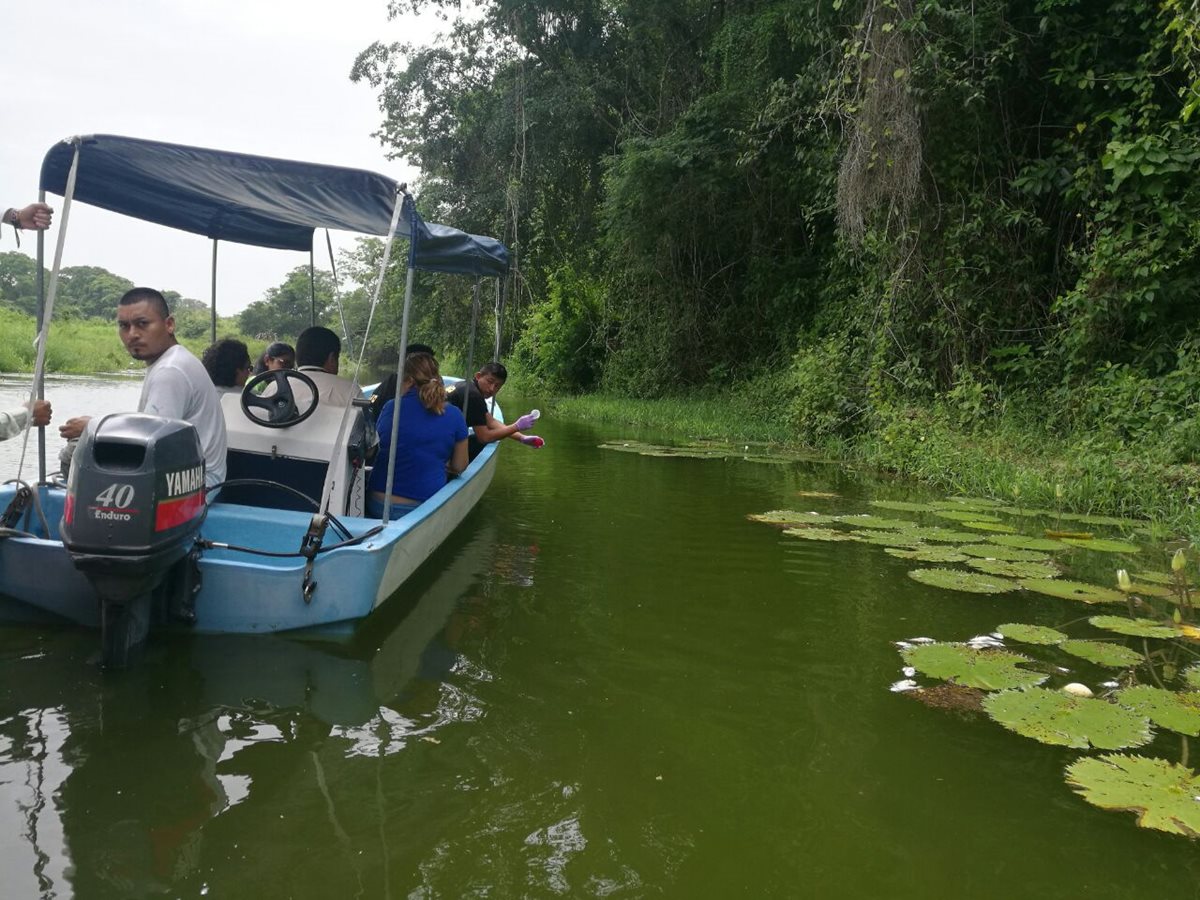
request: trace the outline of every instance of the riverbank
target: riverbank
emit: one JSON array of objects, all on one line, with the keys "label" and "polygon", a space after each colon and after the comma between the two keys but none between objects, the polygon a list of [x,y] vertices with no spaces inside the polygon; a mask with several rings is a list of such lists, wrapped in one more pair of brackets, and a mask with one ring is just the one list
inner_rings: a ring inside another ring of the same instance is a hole
[{"label": "riverbank", "polygon": [[802,432],[780,416],[768,416],[757,401],[730,393],[699,399],[638,400],[598,395],[558,398],[540,404],[554,415],[591,421],[660,427],[689,440],[698,438],[769,442],[816,451],[864,467],[918,481],[949,492],[1017,501],[1027,507],[1151,519],[1159,538],[1200,538],[1200,466],[1162,463],[1163,448],[1145,444],[1134,447],[1103,446],[1093,435],[1053,435],[1038,425],[1037,410],[1010,411],[1001,417],[972,419],[964,426],[961,414],[942,405],[895,409],[854,438],[813,445],[804,441]]}]

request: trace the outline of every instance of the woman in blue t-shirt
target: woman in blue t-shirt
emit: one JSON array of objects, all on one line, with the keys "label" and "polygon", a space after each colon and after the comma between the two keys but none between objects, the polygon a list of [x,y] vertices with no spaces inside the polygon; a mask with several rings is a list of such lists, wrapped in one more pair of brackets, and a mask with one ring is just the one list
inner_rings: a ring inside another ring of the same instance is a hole
[{"label": "woman in blue t-shirt", "polygon": [[447,404],[445,392],[434,357],[427,353],[412,353],[406,359],[401,387],[399,425],[394,428],[396,401],[391,399],[384,404],[377,423],[380,447],[368,485],[370,490],[367,506],[367,516],[382,516],[387,480],[389,454],[394,453],[396,461],[392,489],[393,517],[402,515],[437,492],[446,482],[448,472],[457,476],[468,466],[467,429],[461,410]]}]

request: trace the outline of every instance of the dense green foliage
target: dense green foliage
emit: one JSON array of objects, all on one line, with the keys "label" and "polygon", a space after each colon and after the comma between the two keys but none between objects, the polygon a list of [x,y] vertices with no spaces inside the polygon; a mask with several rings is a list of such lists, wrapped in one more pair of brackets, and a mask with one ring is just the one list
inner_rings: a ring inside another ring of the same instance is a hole
[{"label": "dense green foliage", "polygon": [[[1140,448],[1161,466],[1197,461],[1200,328],[1194,301],[1200,287],[1200,189],[1196,181],[1200,27],[1193,5],[1179,0],[874,0],[707,2],[684,0],[487,0],[432,48],[374,44],[360,55],[352,75],[380,91],[383,142],[426,172],[419,200],[427,215],[504,238],[517,259],[505,335],[523,369],[552,389],[648,397],[703,387],[732,388],[758,408],[781,410],[800,440],[888,446],[934,424],[967,439],[984,424],[1017,420],[1046,439],[1078,435],[1075,451],[1102,456]],[[392,0],[393,14],[437,6],[454,15],[452,0]],[[433,307],[462,310],[463,299],[432,289]]]}]

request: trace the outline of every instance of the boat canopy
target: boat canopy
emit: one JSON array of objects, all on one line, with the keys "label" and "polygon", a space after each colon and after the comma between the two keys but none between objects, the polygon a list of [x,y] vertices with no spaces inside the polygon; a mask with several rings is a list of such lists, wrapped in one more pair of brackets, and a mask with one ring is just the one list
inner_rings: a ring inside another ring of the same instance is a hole
[{"label": "boat canopy", "polygon": [[[401,186],[389,178],[368,171],[102,134],[64,140],[49,150],[42,165],[40,190],[64,196],[76,145],[80,148],[74,198],[89,205],[218,240],[272,248],[311,251],[314,229],[323,228],[386,236]],[[405,193],[405,207],[397,226],[397,234],[414,242],[413,268],[444,273],[499,277],[508,272],[509,254],[503,244],[493,238],[471,235],[448,226],[423,222]]]}]

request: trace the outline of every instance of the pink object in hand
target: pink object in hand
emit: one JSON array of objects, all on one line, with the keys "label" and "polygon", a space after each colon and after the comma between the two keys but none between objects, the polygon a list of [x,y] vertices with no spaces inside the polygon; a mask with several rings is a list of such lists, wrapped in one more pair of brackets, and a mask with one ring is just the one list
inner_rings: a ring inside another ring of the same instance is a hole
[{"label": "pink object in hand", "polygon": [[541,437],[534,435],[523,435],[520,439],[522,443],[531,446],[536,449],[538,449],[544,446],[545,442]]}]

